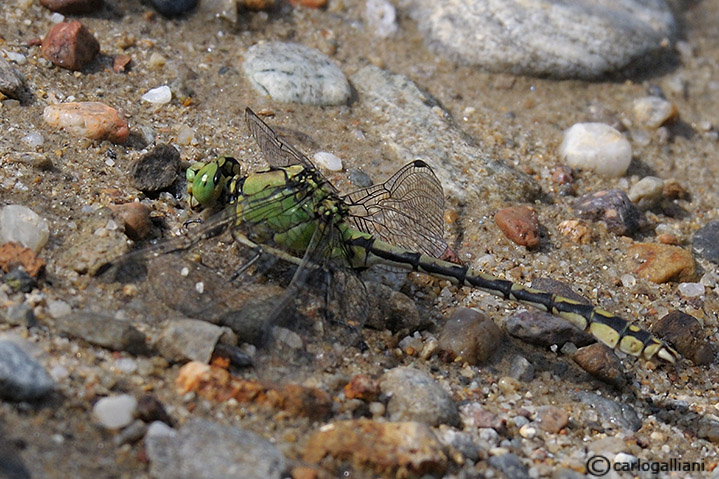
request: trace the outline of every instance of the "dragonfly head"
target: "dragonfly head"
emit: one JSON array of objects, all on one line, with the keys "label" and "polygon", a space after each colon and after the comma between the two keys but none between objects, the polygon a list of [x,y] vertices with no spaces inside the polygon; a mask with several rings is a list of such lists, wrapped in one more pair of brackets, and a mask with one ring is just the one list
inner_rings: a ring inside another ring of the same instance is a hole
[{"label": "dragonfly head", "polygon": [[191,208],[203,207],[208,208],[214,207],[219,198],[223,194],[229,178],[238,175],[240,170],[239,163],[232,158],[221,156],[207,163],[200,162],[192,165],[186,170],[187,188]]}]

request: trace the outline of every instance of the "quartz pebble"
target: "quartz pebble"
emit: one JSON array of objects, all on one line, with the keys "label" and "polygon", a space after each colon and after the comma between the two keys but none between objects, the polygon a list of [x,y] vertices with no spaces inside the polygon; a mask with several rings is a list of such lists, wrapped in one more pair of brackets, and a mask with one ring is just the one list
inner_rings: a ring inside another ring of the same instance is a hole
[{"label": "quartz pebble", "polygon": [[116,143],[124,143],[129,136],[130,131],[127,123],[121,116],[117,110],[100,102],[70,102],[46,106],[43,114],[43,119],[50,126],[64,129],[72,135],[93,139],[106,140]]},{"label": "quartz pebble", "polygon": [[164,85],[159,87],[152,89],[148,91],[142,95],[141,100],[148,102],[153,104],[162,105],[166,104],[170,102],[172,98],[172,92],[169,86]]},{"label": "quartz pebble", "polygon": [[93,414],[96,420],[104,427],[108,429],[120,429],[132,423],[137,405],[137,400],[131,395],[124,394],[115,396],[102,398],[93,406]]},{"label": "quartz pebble", "polygon": [[47,221],[29,208],[21,205],[8,205],[0,209],[0,244],[8,242],[16,242],[36,253],[40,251],[47,242],[49,238],[49,226]]},{"label": "quartz pebble", "polygon": [[681,295],[687,298],[693,298],[703,296],[705,292],[705,288],[703,284],[696,282],[683,282],[678,285],[678,289]]},{"label": "quartz pebble", "polygon": [[562,142],[559,148],[559,154],[569,167],[593,171],[601,175],[609,177],[619,177],[625,174],[631,162],[632,152],[630,143],[620,132],[608,125],[601,123],[577,123],[566,131]]},{"label": "quartz pebble", "polygon": [[714,220],[709,222],[694,233],[692,240],[692,248],[695,253],[713,263],[719,264],[719,220]]},{"label": "quartz pebble", "polygon": [[342,71],[328,58],[318,51],[300,44],[279,42],[268,42],[254,45],[246,51],[243,67],[245,74],[254,88],[261,94],[266,95],[277,101],[324,106],[347,104],[350,97],[350,86]]},{"label": "quartz pebble", "polygon": [[581,218],[596,221],[601,221],[605,223],[609,231],[619,235],[629,235],[636,231],[639,227],[643,220],[643,215],[631,201],[625,193],[619,190],[604,190],[583,196],[576,201],[574,205],[574,210]]},{"label": "quartz pebble", "polygon": [[90,31],[79,21],[56,23],[42,41],[42,53],[45,58],[60,67],[75,71],[81,70],[86,65],[93,61],[100,50],[100,45]]},{"label": "quartz pebble", "polygon": [[641,124],[650,128],[658,128],[668,121],[675,119],[678,115],[678,111],[675,105],[663,98],[655,96],[648,96],[642,98],[636,99],[633,104],[633,111],[635,119]]},{"label": "quartz pebble", "polygon": [[639,276],[655,283],[662,283],[670,281],[691,282],[697,279],[696,266],[693,258],[690,252],[680,247],[670,245],[653,243],[635,243],[627,249],[627,262],[632,271]]},{"label": "quartz pebble", "polygon": [[538,246],[540,242],[539,225],[536,212],[533,208],[526,206],[517,206],[500,209],[494,216],[495,223],[510,240],[519,245],[531,248]]},{"label": "quartz pebble", "polygon": [[638,181],[629,191],[628,196],[632,202],[637,203],[641,200],[652,201],[661,198],[664,187],[664,181],[660,178],[652,176],[647,176]]},{"label": "quartz pebble", "polygon": [[387,407],[387,412],[391,421],[418,421],[433,426],[441,424],[459,425],[459,414],[456,405],[449,394],[435,381],[428,375],[420,370],[409,367],[397,367],[386,372],[380,379],[380,390],[390,398]]},{"label": "quartz pebble", "polygon": [[333,154],[328,152],[321,151],[315,153],[313,157],[315,164],[324,168],[330,171],[342,171],[343,167],[343,164],[341,159]]},{"label": "quartz pebble", "polygon": [[379,38],[387,38],[394,34],[398,31],[397,18],[395,7],[387,0],[367,0],[365,4],[364,18],[374,35]]},{"label": "quartz pebble", "polygon": [[470,308],[458,308],[443,325],[439,335],[439,348],[450,356],[445,359],[452,360],[458,359],[473,365],[487,360],[494,352],[501,342],[502,333],[493,321],[484,314]]},{"label": "quartz pebble", "polygon": [[41,365],[12,340],[0,339],[0,397],[12,401],[24,401],[40,399],[48,394],[55,385]]}]

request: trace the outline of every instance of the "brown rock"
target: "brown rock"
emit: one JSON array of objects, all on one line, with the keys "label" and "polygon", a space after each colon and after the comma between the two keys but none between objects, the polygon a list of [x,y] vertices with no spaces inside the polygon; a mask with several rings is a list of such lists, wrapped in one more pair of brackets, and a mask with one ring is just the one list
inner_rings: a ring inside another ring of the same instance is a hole
[{"label": "brown rock", "polygon": [[240,0],[240,5],[247,9],[257,11],[262,10],[266,10],[274,7],[275,0]]},{"label": "brown rock", "polygon": [[533,208],[524,206],[511,207],[503,208],[496,213],[494,218],[495,222],[505,236],[517,244],[530,248],[538,245],[540,241],[538,218],[536,212]]},{"label": "brown rock", "polygon": [[467,308],[458,308],[443,326],[438,338],[440,350],[449,353],[442,356],[452,361],[458,358],[462,361],[473,365],[487,360],[494,352],[501,342],[502,333],[495,323],[485,315],[477,311]]},{"label": "brown rock", "polygon": [[592,230],[584,220],[571,219],[573,220],[566,220],[561,222],[558,226],[559,233],[574,243],[579,244],[588,244],[592,242],[593,237]]},{"label": "brown rock", "polygon": [[116,73],[120,73],[125,72],[128,66],[132,59],[131,55],[123,54],[119,54],[114,57],[113,62],[113,71]]},{"label": "brown rock", "polygon": [[695,281],[697,277],[695,263],[691,253],[680,247],[662,244],[650,243],[636,243],[628,248],[628,258],[632,271],[641,277],[656,283],[662,283],[670,281],[687,282]]},{"label": "brown rock", "polygon": [[65,15],[74,14],[90,13],[100,9],[103,4],[103,0],[40,0],[40,4],[44,7],[52,11],[61,13]]},{"label": "brown rock", "polygon": [[659,320],[652,328],[652,332],[674,345],[674,346],[680,354],[698,365],[709,364],[714,361],[714,353],[698,320],[692,316],[681,311],[674,310]]},{"label": "brown rock", "polygon": [[92,61],[100,51],[100,45],[90,31],[79,21],[57,23],[53,26],[42,42],[42,52],[44,57],[56,65],[76,72]]},{"label": "brown rock", "polygon": [[327,0],[290,0],[290,2],[293,6],[298,7],[298,6],[310,8],[324,8],[327,4]]},{"label": "brown rock", "polygon": [[345,395],[348,399],[361,399],[368,402],[374,401],[379,393],[379,385],[377,381],[364,374],[359,374],[354,376],[344,389]]},{"label": "brown rock", "polygon": [[620,387],[626,383],[626,378],[623,372],[624,369],[621,362],[610,348],[603,344],[599,343],[594,344],[578,349],[573,356],[573,360],[583,369],[593,376],[607,383]]},{"label": "brown rock", "polygon": [[447,458],[442,449],[441,445],[428,426],[417,422],[377,422],[365,419],[336,422],[324,427],[309,438],[303,458],[308,462],[317,464],[330,455],[337,463],[349,461],[356,469],[368,469],[384,477],[418,477],[427,474],[442,476],[447,469]]},{"label": "brown rock", "polygon": [[12,242],[8,242],[0,245],[0,268],[6,272],[10,272],[19,266],[22,266],[30,277],[35,277],[41,272],[45,265],[44,261],[36,255],[32,249],[24,247],[20,243]]},{"label": "brown rock", "polygon": [[129,126],[116,109],[99,102],[70,102],[46,106],[43,114],[43,119],[50,126],[64,129],[72,135],[101,140],[106,140],[116,143],[124,143],[130,135]]},{"label": "brown rock", "polygon": [[553,406],[543,406],[538,409],[536,420],[542,430],[551,433],[556,434],[568,425],[569,421],[569,414],[563,409]]},{"label": "brown rock", "polygon": [[149,232],[151,227],[150,215],[150,211],[148,207],[138,202],[134,202],[117,205],[110,205],[110,209],[124,222],[125,232],[129,238],[136,241],[145,238]]}]

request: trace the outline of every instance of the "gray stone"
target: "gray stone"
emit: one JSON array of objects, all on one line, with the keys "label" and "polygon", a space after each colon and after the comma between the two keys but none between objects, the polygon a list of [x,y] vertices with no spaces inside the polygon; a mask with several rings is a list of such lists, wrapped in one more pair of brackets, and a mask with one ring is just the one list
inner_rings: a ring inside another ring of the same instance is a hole
[{"label": "gray stone", "polygon": [[[459,201],[472,201],[485,210],[507,202],[529,202],[539,195],[540,189],[533,179],[485,153],[463,132],[454,124],[448,112],[442,109],[437,100],[422,90],[406,76],[392,74],[375,66],[365,66],[350,78],[358,91],[361,104],[366,107],[373,120],[367,124],[370,134],[391,150],[394,155],[406,163],[419,159],[426,161],[433,168],[445,191]],[[467,169],[471,164],[472,175],[467,175]]]},{"label": "gray stone", "polygon": [[24,87],[24,80],[18,71],[4,58],[0,54],[0,92],[8,97],[12,98],[19,99]]},{"label": "gray stone", "polygon": [[636,431],[640,429],[642,425],[642,421],[634,409],[629,405],[605,398],[594,393],[582,391],[575,394],[575,398],[579,401],[588,404],[602,419],[628,431]]},{"label": "gray stone", "polygon": [[255,89],[260,93],[268,96],[277,101],[324,106],[346,104],[349,100],[351,91],[348,81],[340,69],[328,58],[320,52],[299,44],[278,42],[269,42],[254,45],[246,52],[243,67],[245,74]]},{"label": "gray stone", "polygon": [[458,308],[444,324],[439,334],[439,348],[451,355],[451,359],[461,358],[461,361],[474,365],[487,360],[494,352],[501,343],[502,333],[495,323],[484,314],[470,308]]},{"label": "gray stone", "polygon": [[667,53],[666,40],[673,41],[677,31],[677,26],[671,11],[664,0],[457,0],[449,2],[438,2],[431,0],[401,0],[399,4],[418,24],[428,43],[441,53],[447,54],[463,63],[479,65],[491,71],[564,78],[595,78],[630,67],[638,67],[637,63],[647,65],[658,56]]},{"label": "gray stone", "polygon": [[592,336],[573,325],[568,321],[554,316],[545,312],[532,310],[528,311],[524,310],[514,314],[508,318],[505,326],[508,333],[528,343],[545,346],[560,345],[570,342],[578,346],[584,346],[595,341]]},{"label": "gray stone", "polygon": [[527,359],[519,355],[514,357],[511,363],[509,371],[509,376],[523,382],[530,382],[534,377],[535,371],[534,367]]},{"label": "gray stone", "polygon": [[709,222],[694,233],[692,240],[692,248],[695,254],[701,256],[715,264],[719,264],[719,220],[714,220]]},{"label": "gray stone", "polygon": [[91,344],[117,351],[125,351],[135,354],[141,354],[146,352],[146,336],[127,321],[91,312],[76,312],[76,313],[56,318],[55,323],[56,328],[63,334],[70,337],[81,339]]},{"label": "gray stone", "polygon": [[38,399],[46,395],[54,386],[53,382],[41,365],[13,342],[9,340],[1,339],[0,344],[0,397],[13,401],[21,401]]},{"label": "gray stone", "polygon": [[237,336],[227,327],[223,327],[212,324],[205,321],[189,319],[178,319],[168,321],[159,336],[156,346],[161,355],[171,361],[179,362],[191,360],[209,363],[216,346],[224,335],[229,344],[237,344]]},{"label": "gray stone", "polygon": [[150,474],[156,478],[195,479],[226,479],[232,477],[241,477],[245,479],[279,479],[285,471],[286,463],[284,456],[272,443],[254,433],[234,427],[224,426],[203,419],[191,419],[175,433],[157,433],[148,431],[146,438],[146,448],[150,463]]},{"label": "gray stone", "polygon": [[385,373],[380,380],[380,388],[382,392],[390,397],[387,408],[390,420],[395,421],[413,421],[422,422],[432,426],[441,424],[458,425],[460,417],[457,407],[448,392],[443,389],[437,382],[424,372],[408,367],[396,367]]},{"label": "gray stone", "polygon": [[507,453],[496,456],[489,457],[489,465],[502,471],[506,477],[514,479],[531,479],[527,468],[521,461],[518,456],[512,453]]},{"label": "gray stone", "polygon": [[177,178],[177,173],[180,167],[180,153],[174,146],[166,144],[159,143],[149,151],[132,164],[131,175],[137,188],[143,191],[153,192],[167,188],[172,185]]}]

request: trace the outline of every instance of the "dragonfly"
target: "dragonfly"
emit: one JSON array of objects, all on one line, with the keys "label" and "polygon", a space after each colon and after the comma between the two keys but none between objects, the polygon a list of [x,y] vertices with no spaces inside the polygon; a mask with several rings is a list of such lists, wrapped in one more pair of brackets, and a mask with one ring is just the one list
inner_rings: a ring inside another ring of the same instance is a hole
[{"label": "dragonfly", "polygon": [[[475,288],[562,317],[608,346],[630,355],[674,363],[679,355],[672,347],[638,326],[603,309],[497,277],[470,266],[448,259],[448,246],[444,238],[444,198],[441,184],[428,163],[418,159],[404,166],[384,182],[342,195],[307,157],[247,108],[245,114],[247,126],[270,168],[248,173],[234,158],[224,157],[194,164],[186,173],[191,205],[220,211],[182,239],[161,243],[154,256],[185,250],[210,237],[229,232],[238,248],[248,252],[233,273],[232,279],[263,272],[278,259],[295,267],[286,290],[265,303],[272,303],[261,312],[267,317],[257,323],[260,345],[279,331],[295,326],[286,311],[298,296],[303,296],[308,284],[322,283],[329,291],[323,299],[328,308],[338,303],[335,325],[339,331],[359,331],[363,323],[361,316],[367,307],[364,284],[357,274],[377,264],[401,271],[415,271],[446,280],[460,287]],[[165,287],[165,299],[195,309],[184,313],[193,314],[218,306],[215,292],[197,288],[193,296],[179,293],[179,288],[168,287],[174,280],[164,272],[157,276]],[[327,333],[314,321],[306,330],[309,336]],[[221,287],[225,298],[239,294]],[[204,284],[200,270],[196,284]],[[270,354],[280,346],[274,341]]]}]

